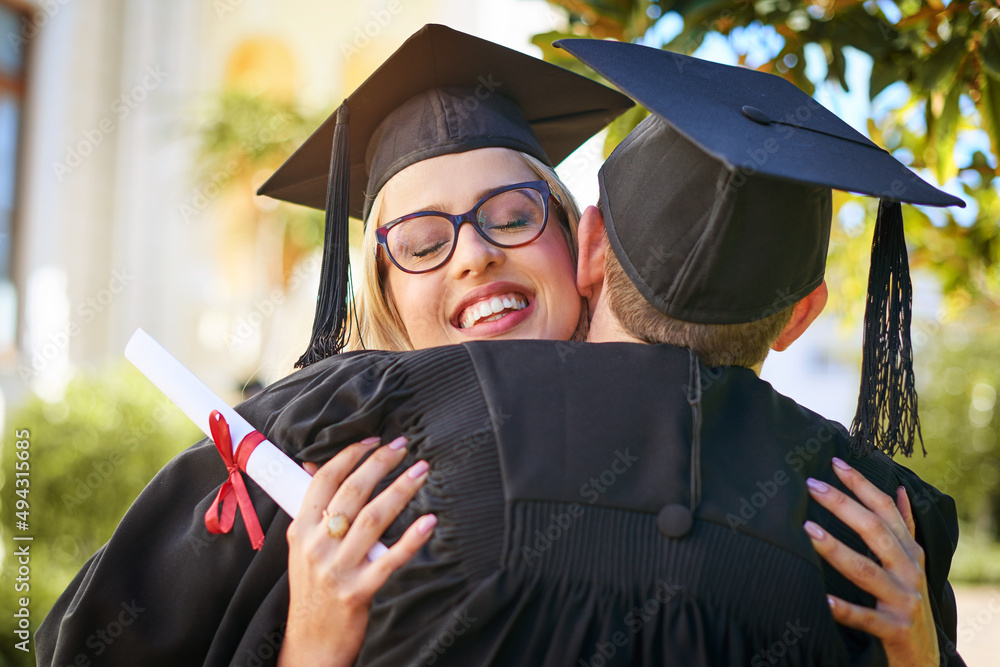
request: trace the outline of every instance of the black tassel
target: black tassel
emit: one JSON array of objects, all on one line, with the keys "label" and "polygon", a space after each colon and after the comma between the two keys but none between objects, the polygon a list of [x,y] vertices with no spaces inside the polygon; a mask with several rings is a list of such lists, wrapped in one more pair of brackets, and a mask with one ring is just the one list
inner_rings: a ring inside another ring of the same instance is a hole
[{"label": "black tassel", "polygon": [[863,360],[858,408],[851,427],[852,453],[862,456],[878,449],[891,456],[899,451],[906,456],[912,455],[915,437],[923,444],[919,422],[912,353],[911,327],[912,288],[909,272],[900,202],[881,200],[879,207],[873,242],[864,325]]},{"label": "black tassel", "polygon": [[345,102],[338,108],[333,141],[325,210],[325,238],[319,290],[312,334],[309,347],[296,363],[296,368],[302,368],[338,353],[345,347],[348,316],[349,235],[350,148],[349,141],[349,113]]}]

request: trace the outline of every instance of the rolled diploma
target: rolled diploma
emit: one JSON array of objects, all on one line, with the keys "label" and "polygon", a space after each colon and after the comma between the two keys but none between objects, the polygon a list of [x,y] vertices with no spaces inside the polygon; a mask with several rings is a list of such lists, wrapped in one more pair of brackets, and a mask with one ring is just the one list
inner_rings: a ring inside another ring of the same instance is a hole
[{"label": "rolled diploma", "polygon": [[[126,346],[125,356],[131,362],[170,399],[211,439],[209,416],[213,410],[219,411],[228,423],[234,450],[244,438],[255,430],[248,422],[151,337],[139,328]],[[265,439],[259,443],[247,461],[246,472],[286,513],[295,518],[303,502],[306,490],[312,478],[305,470],[278,448]],[[373,561],[387,551],[387,547],[378,541],[369,551],[368,558]]]}]

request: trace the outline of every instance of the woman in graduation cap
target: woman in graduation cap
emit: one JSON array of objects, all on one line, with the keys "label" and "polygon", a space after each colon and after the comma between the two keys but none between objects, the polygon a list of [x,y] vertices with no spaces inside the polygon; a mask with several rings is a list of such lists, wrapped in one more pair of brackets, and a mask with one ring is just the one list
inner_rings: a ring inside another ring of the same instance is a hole
[{"label": "woman in graduation cap", "polygon": [[[319,297],[310,347],[297,364],[303,366],[350,347],[386,350],[417,349],[478,339],[570,339],[579,326],[581,309],[574,278],[576,204],[554,172],[553,166],[634,103],[622,94],[549,63],[439,25],[428,25],[410,38],[372,74],[260,189],[258,194],[326,210],[326,240]],[[348,216],[365,219],[362,280],[352,318],[348,310]]]}]

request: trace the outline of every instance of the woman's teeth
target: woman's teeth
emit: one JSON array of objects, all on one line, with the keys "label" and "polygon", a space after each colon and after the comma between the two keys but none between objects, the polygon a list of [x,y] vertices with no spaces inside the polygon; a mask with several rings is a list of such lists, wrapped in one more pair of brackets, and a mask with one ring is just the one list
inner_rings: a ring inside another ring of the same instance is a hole
[{"label": "woman's teeth", "polygon": [[495,321],[502,318],[509,312],[518,311],[528,306],[527,298],[511,295],[505,295],[496,297],[471,305],[464,310],[460,319],[461,328],[469,328],[482,321]]}]

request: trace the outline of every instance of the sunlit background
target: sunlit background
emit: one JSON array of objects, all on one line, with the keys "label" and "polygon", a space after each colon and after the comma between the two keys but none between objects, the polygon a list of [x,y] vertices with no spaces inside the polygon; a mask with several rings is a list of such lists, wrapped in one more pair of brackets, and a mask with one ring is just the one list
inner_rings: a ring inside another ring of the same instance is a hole
[{"label": "sunlit background", "polygon": [[[1000,378],[998,315],[996,141],[1000,132],[1000,65],[1000,33],[988,2],[713,2],[470,0],[0,0],[0,423],[2,427],[0,518],[4,610],[13,608],[12,534],[34,535],[31,569],[32,628],[89,555],[105,541],[128,505],[161,465],[198,437],[193,427],[122,360],[124,345],[138,326],[144,328],[231,403],[289,372],[308,341],[318,274],[323,214],[257,197],[253,191],[338,104],[411,34],[427,22],[438,22],[540,57],[559,58],[544,46],[564,34],[630,39],[785,75],[919,173],[970,203],[955,215],[907,207],[907,230],[916,287],[914,337],[927,459],[917,453],[911,467],[958,501],[964,536],[952,572],[960,593],[959,647],[970,664],[992,664],[1000,631],[1000,467],[996,402]],[[874,208],[862,198],[838,193],[829,272],[832,303],[802,341],[766,362],[763,376],[806,407],[849,424],[858,393],[863,303]],[[620,125],[588,142],[557,169],[583,206],[595,202],[599,162],[627,127]],[[29,528],[16,527],[13,473],[15,431],[30,431]],[[0,625],[0,661],[26,665],[9,618]],[[895,32],[866,34],[864,17],[876,17]]]}]

